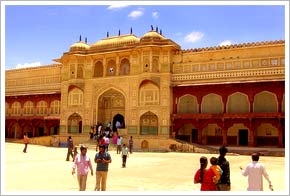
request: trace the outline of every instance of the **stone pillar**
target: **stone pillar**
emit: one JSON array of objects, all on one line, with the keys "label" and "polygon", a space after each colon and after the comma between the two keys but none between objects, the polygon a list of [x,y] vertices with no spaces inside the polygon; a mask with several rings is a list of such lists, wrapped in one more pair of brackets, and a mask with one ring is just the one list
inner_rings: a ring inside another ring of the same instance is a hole
[{"label": "stone pillar", "polygon": [[254,131],[252,127],[250,128],[249,129],[249,139],[248,146],[251,147],[255,147],[256,146],[255,141]]},{"label": "stone pillar", "polygon": [[281,126],[279,126],[278,129],[278,145],[279,147],[283,147],[284,146],[283,141],[283,130]]},{"label": "stone pillar", "polygon": [[222,143],[225,147],[227,144],[227,129],[225,128],[224,127],[222,131],[224,132],[222,132],[223,136],[223,143]]},{"label": "stone pillar", "polygon": [[202,144],[202,128],[198,128],[198,143],[201,144]]}]

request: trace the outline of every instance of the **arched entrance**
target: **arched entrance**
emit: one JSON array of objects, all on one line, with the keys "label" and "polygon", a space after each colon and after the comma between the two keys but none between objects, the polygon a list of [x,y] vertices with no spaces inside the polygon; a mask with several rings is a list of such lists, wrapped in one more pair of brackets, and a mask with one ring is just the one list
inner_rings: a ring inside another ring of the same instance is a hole
[{"label": "arched entrance", "polygon": [[116,121],[119,120],[123,122],[123,127],[125,127],[125,117],[124,119],[125,113],[125,99],[124,95],[120,92],[114,89],[110,89],[106,91],[99,97],[98,101],[97,112],[98,113],[97,118],[97,122],[99,122],[105,125],[109,122],[112,122],[112,128],[114,129],[116,125]]},{"label": "arched entrance", "polygon": [[117,131],[118,128],[125,128],[125,123],[123,115],[119,114],[118,114],[114,116],[113,121],[113,130],[114,132]]},{"label": "arched entrance", "polygon": [[82,119],[80,115],[76,113],[72,114],[68,119],[68,133],[82,133]]}]

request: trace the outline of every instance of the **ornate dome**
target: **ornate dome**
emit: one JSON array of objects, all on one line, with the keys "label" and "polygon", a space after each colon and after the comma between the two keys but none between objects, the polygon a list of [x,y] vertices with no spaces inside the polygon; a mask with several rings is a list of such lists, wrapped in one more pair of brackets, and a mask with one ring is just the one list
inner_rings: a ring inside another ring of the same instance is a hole
[{"label": "ornate dome", "polygon": [[92,45],[91,44],[91,49],[99,49],[117,47],[131,45],[138,43],[139,43],[140,39],[134,35],[132,34],[128,34],[130,35],[125,35],[109,37],[102,39],[98,41]]},{"label": "ornate dome", "polygon": [[165,40],[166,38],[157,32],[152,30],[153,31],[150,31],[144,34],[141,38],[141,40],[144,39],[154,39],[161,40]]},{"label": "ornate dome", "polygon": [[70,51],[73,51],[86,50],[90,48],[90,46],[84,42],[80,41],[78,42],[77,42],[71,45],[70,47]]}]

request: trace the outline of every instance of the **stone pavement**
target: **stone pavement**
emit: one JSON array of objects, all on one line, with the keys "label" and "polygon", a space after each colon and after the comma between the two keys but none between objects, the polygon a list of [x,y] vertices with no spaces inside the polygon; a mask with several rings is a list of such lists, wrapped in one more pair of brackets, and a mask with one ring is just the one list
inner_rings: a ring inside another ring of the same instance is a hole
[{"label": "stone pavement", "polygon": [[[198,194],[200,188],[200,184],[194,184],[193,179],[194,173],[199,167],[199,159],[203,154],[209,158],[218,154],[179,153],[175,153],[171,152],[165,153],[135,152],[129,155],[126,168],[121,168],[121,155],[112,150],[110,153],[112,157],[112,163],[110,164],[107,182],[107,190],[114,194],[119,194],[123,192],[133,191],[137,194],[147,194],[151,191],[158,191],[157,194]],[[26,191],[52,193],[57,192],[61,194],[78,194],[78,186],[76,177],[71,175],[71,170],[72,162],[65,161],[67,150],[66,148],[47,147],[43,146],[33,145],[28,145],[28,153],[23,153],[22,151],[24,144],[6,143],[3,144],[5,156],[2,156],[1,172],[2,178],[1,183],[3,183],[1,192],[7,193],[22,194]],[[289,174],[288,165],[285,168],[285,157],[280,157],[260,156],[260,162],[264,164],[268,172],[274,188],[275,194],[284,193],[289,193]],[[251,157],[247,155],[238,155],[233,154],[226,156],[230,163],[232,188],[232,191],[241,193],[247,189],[247,178],[241,175],[239,166],[245,167],[251,160]],[[95,176],[88,176],[87,183],[87,192],[84,194],[97,194],[92,192],[95,186],[96,181]],[[93,161],[95,154],[95,149],[88,149],[88,153],[92,161],[95,170],[96,165]],[[267,182],[264,179],[264,190],[269,191]]]}]

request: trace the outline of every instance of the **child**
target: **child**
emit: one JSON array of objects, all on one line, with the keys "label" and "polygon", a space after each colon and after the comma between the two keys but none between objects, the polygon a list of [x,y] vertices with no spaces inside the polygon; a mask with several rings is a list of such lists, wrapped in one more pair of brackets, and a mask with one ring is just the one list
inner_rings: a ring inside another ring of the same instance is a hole
[{"label": "child", "polygon": [[76,155],[77,157],[78,152],[77,151],[77,147],[75,145],[73,152],[73,162],[74,162]]},{"label": "child", "polygon": [[213,181],[216,185],[220,179],[222,173],[222,169],[220,167],[217,163],[218,163],[218,159],[215,157],[211,157],[210,160],[211,165],[210,169],[212,169],[214,171],[215,175],[213,178]]},{"label": "child", "polygon": [[126,160],[128,156],[128,147],[127,149],[126,144],[123,144],[122,151],[121,152],[122,162],[122,166],[123,168],[126,167]]}]

